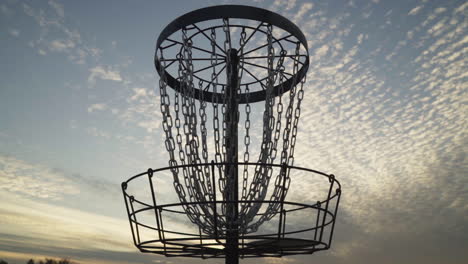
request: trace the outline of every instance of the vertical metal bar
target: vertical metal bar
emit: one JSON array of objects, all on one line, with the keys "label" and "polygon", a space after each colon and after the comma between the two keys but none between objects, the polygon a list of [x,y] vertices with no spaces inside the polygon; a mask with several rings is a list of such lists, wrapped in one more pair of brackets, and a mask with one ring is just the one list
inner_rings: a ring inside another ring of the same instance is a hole
[{"label": "vertical metal bar", "polygon": [[317,209],[317,214],[316,223],[315,227],[316,227],[314,234],[314,241],[317,241],[317,235],[319,223],[320,215],[321,204],[320,201],[317,201],[317,205],[316,203]]},{"label": "vertical metal bar", "polygon": [[198,224],[199,233],[199,237],[201,252],[201,258],[204,259],[205,259],[204,255],[204,251],[205,251],[203,247],[203,243],[202,234],[201,228]]},{"label": "vertical metal bar", "polygon": [[283,216],[284,204],[285,194],[286,176],[286,165],[284,162],[281,167],[281,172],[280,172],[283,178],[283,183],[281,196],[280,211],[280,217],[278,227],[278,241],[281,237],[281,231],[283,227]]},{"label": "vertical metal bar", "polygon": [[334,229],[335,224],[337,217],[338,207],[341,195],[341,190],[339,189],[336,190],[337,198],[336,196],[337,200],[335,208],[334,217],[334,218],[331,229],[329,241],[328,247],[332,246],[331,245]]},{"label": "vertical metal bar", "polygon": [[330,175],[329,176],[329,180],[331,183],[328,194],[325,207],[325,210],[322,222],[322,227],[320,235],[320,241],[322,241],[323,232],[328,211],[328,207],[331,195],[331,191],[332,191],[335,180],[334,182],[334,175],[332,174]]},{"label": "vertical metal bar", "polygon": [[164,251],[166,254],[166,249],[165,234],[164,227],[162,219],[162,208],[160,207],[157,209],[159,210],[159,214],[161,229],[162,239],[161,237],[162,244],[163,242]]},{"label": "vertical metal bar", "polygon": [[226,159],[227,165],[225,169],[226,183],[226,187],[227,191],[226,196],[227,204],[226,209],[226,221],[227,225],[226,240],[226,264],[239,264],[239,251],[238,247],[239,243],[238,239],[239,235],[238,226],[238,170],[237,166],[238,158],[238,110],[237,89],[239,85],[238,69],[239,59],[236,49],[231,49],[228,51],[229,61],[228,59],[229,65],[226,66],[227,78],[228,82],[225,93],[227,98],[226,107],[225,120],[227,129],[225,141],[226,147]]},{"label": "vertical metal bar", "polygon": [[159,240],[161,240],[161,231],[159,219],[159,213],[157,207],[156,198],[153,184],[152,180],[153,174],[153,170],[150,168],[149,168],[147,173],[150,186],[153,204],[155,215],[158,232]]},{"label": "vertical metal bar", "polygon": [[217,206],[216,187],[215,175],[215,171],[214,166],[215,168],[214,162],[212,159],[211,164],[212,175],[212,179],[213,187],[212,185],[213,193],[213,203],[214,225],[214,233],[215,239],[219,244],[220,242],[218,236],[218,221]]},{"label": "vertical metal bar", "polygon": [[130,207],[132,211],[133,217],[133,219],[135,226],[137,236],[138,246],[141,243],[140,238],[138,224],[136,217],[135,211],[133,206],[134,196],[130,196]]},{"label": "vertical metal bar", "polygon": [[133,229],[133,225],[131,219],[131,215],[128,204],[126,191],[127,185],[126,181],[125,183],[124,181],[121,186],[122,186],[123,195],[126,207],[127,213],[128,218],[131,229],[133,241],[134,241],[134,245],[137,246],[137,243],[135,238],[135,234]]},{"label": "vertical metal bar", "polygon": [[283,225],[282,236],[284,239],[285,235],[286,219],[286,210],[284,210],[282,211],[284,215],[283,218]]}]

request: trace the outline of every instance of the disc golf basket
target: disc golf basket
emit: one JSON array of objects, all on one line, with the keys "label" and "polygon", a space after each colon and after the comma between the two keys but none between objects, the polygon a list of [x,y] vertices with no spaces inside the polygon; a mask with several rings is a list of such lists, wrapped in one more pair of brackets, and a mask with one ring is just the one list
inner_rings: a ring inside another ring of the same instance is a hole
[{"label": "disc golf basket", "polygon": [[[297,254],[309,254],[330,248],[341,192],[340,185],[334,176],[310,169],[293,166],[294,154],[304,92],[303,88],[309,63],[307,42],[304,35],[295,24],[280,15],[258,8],[234,5],[207,7],[188,13],[176,19],[164,29],[156,42],[155,66],[159,75],[160,105],[165,147],[169,156],[168,167],[148,170],[121,183],[134,243],[139,250],[169,256],[212,258],[226,258],[226,263],[238,263],[238,258],[257,257],[278,257]],[[171,180],[173,187],[167,185]]]}]

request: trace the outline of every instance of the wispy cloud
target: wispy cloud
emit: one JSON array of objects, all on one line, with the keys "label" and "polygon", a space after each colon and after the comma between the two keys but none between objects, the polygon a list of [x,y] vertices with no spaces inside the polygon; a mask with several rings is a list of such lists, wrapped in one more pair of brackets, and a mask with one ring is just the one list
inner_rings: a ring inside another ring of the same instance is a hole
[{"label": "wispy cloud", "polygon": [[8,32],[11,36],[16,37],[18,37],[20,35],[20,31],[17,29],[9,29]]},{"label": "wispy cloud", "polygon": [[92,84],[94,84],[97,78],[98,79],[105,80],[109,80],[118,82],[122,81],[122,78],[119,71],[110,69],[109,67],[101,66],[97,66],[90,69],[90,74],[88,78],[88,82]]},{"label": "wispy cloud", "polygon": [[88,107],[87,111],[90,113],[92,113],[92,112],[97,110],[101,111],[106,109],[109,107],[106,104],[102,103],[96,103],[98,104],[93,104]]},{"label": "wispy cloud", "polygon": [[416,15],[422,10],[424,6],[422,5],[418,5],[420,6],[417,6],[412,9],[408,12],[408,15]]},{"label": "wispy cloud", "polygon": [[[76,174],[71,175],[60,169],[51,169],[43,165],[30,163],[10,156],[0,156],[0,198],[2,202],[0,209],[2,227],[0,237],[0,254],[4,257],[16,259],[36,258],[41,256],[46,257],[70,257],[83,263],[106,263],[106,259],[112,259],[112,255],[119,255],[126,260],[115,259],[116,263],[133,263],[131,259],[135,252],[128,229],[121,229],[128,224],[125,218],[115,218],[78,209],[73,209],[63,198],[67,196],[74,196],[73,200],[82,200],[99,198],[102,203],[109,195],[114,199],[121,196],[112,196],[119,191],[118,185],[114,186],[103,180],[89,178]],[[3,250],[7,250],[7,255],[2,254]],[[79,190],[83,188],[83,193]]]},{"label": "wispy cloud", "polygon": [[[305,3],[301,5],[298,12],[296,14],[292,20],[295,23],[299,23],[303,18],[306,13],[307,15],[309,11],[313,8],[314,4],[312,3]],[[290,9],[289,7],[287,10]]]},{"label": "wispy cloud", "polygon": [[[4,202],[0,210],[2,215],[2,224],[9,226],[9,230],[3,230],[2,238],[6,234],[13,236],[22,236],[29,240],[29,246],[37,245],[35,246],[59,247],[63,249],[104,249],[118,251],[133,251],[128,242],[129,234],[120,228],[127,224],[124,219],[118,220],[113,218],[90,213],[82,211],[30,200],[14,195],[5,195],[3,192],[0,196]],[[18,239],[12,238],[16,242],[23,242]],[[6,241],[1,239],[0,244],[4,244]]]},{"label": "wispy cloud", "polygon": [[46,51],[61,53],[65,54],[70,61],[77,64],[82,64],[86,63],[87,58],[94,57],[98,57],[101,52],[98,48],[88,45],[82,40],[81,35],[76,29],[71,29],[67,24],[63,5],[55,1],[48,1],[48,4],[53,12],[46,12],[43,10],[37,9],[26,3],[21,4],[23,11],[35,21],[39,27],[39,38],[30,42],[30,47],[37,49],[37,52],[42,55],[47,55]]},{"label": "wispy cloud", "polygon": [[131,101],[135,101],[139,99],[144,99],[148,96],[146,88],[133,88],[134,93],[130,98]]},{"label": "wispy cloud", "polygon": [[41,165],[31,164],[13,157],[5,156],[0,156],[0,189],[4,191],[19,193],[27,196],[55,200],[61,199],[65,195],[75,195],[80,193],[79,188],[63,175],[58,172]]},{"label": "wispy cloud", "polygon": [[55,51],[62,52],[75,47],[75,43],[72,41],[68,39],[69,40],[54,40],[50,42],[49,46],[49,50],[51,51]]},{"label": "wispy cloud", "polygon": [[64,8],[63,5],[60,4],[55,1],[51,0],[49,0],[48,3],[56,12],[57,14],[60,18],[64,18],[65,16]]}]

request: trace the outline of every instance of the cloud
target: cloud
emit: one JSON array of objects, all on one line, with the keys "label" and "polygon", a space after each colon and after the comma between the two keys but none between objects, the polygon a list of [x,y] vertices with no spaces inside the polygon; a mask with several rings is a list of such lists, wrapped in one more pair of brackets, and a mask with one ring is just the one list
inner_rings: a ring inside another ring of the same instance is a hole
[{"label": "cloud", "polygon": [[[381,70],[373,71],[364,70],[372,64],[365,61],[363,57],[357,58],[352,49],[345,50],[350,56],[350,64],[359,60],[362,64],[328,67],[323,72],[326,76],[315,74],[316,69],[313,65],[308,77],[315,81],[307,86],[305,104],[311,108],[303,111],[301,125],[312,129],[305,129],[310,139],[295,152],[306,165],[311,159],[322,166],[328,163],[334,163],[329,167],[339,175],[353,175],[354,180],[344,178],[343,186],[359,186],[348,200],[343,203],[343,209],[347,211],[347,204],[367,204],[368,210],[361,210],[355,206],[349,206],[355,222],[362,222],[369,232],[380,233],[386,228],[382,218],[392,218],[380,209],[382,205],[389,210],[395,210],[394,221],[403,214],[412,219],[397,228],[405,231],[411,221],[417,222],[420,216],[430,212],[427,204],[419,200],[419,195],[432,200],[438,200],[436,186],[447,186],[447,184],[436,184],[439,178],[452,178],[432,169],[433,164],[446,159],[441,157],[441,153],[451,153],[455,145],[463,145],[462,123],[462,92],[457,89],[455,78],[461,74],[461,66],[457,49],[459,41],[463,38],[458,26],[437,26],[444,18],[434,23],[435,30],[422,31],[423,25],[419,31],[429,34],[442,30],[437,39],[433,39],[434,44],[442,39],[451,44],[441,49],[427,45],[428,49],[421,51],[418,63],[412,64],[416,78],[409,84],[399,83],[390,89],[388,84],[380,84],[376,74]],[[419,86],[413,90],[411,99],[392,95],[391,91],[410,88],[413,84]],[[424,95],[436,87],[451,87],[451,92],[437,91],[438,103]],[[455,73],[452,78],[430,75],[431,71],[444,68]],[[427,113],[430,109],[445,116],[446,120],[454,120],[450,127],[444,119],[436,118]],[[462,204],[451,195],[441,208],[451,204],[458,205]],[[452,163],[452,171],[459,171],[454,175],[463,175],[463,169]],[[351,168],[338,172],[342,163],[353,164]],[[410,197],[396,197],[393,193],[398,190],[399,194],[404,193],[415,195]],[[411,208],[415,213],[407,211],[399,213],[400,208],[394,208],[395,203],[402,208]],[[454,193],[463,193],[455,190],[460,183],[447,187]],[[352,153],[345,154],[344,146],[352,146]],[[451,219],[459,219],[464,213],[457,213]],[[341,61],[349,55],[342,54],[336,61]],[[310,148],[320,153],[312,157]],[[323,66],[326,62],[316,60],[315,63]],[[329,105],[322,107],[314,107],[314,105]],[[408,181],[399,177],[409,177]],[[428,37],[419,35],[423,40]],[[366,221],[367,217],[375,221]],[[387,68],[387,75],[392,71]],[[463,206],[456,209],[463,211]],[[435,222],[427,225],[436,226]],[[423,185],[430,190],[425,191]],[[448,62],[449,57],[454,61]],[[417,212],[418,208],[425,208]]]},{"label": "cloud", "polygon": [[288,1],[287,5],[286,10],[289,10],[294,8],[296,4],[296,0],[292,0]]},{"label": "cloud", "polygon": [[414,8],[409,11],[408,15],[416,15],[422,10],[423,6],[424,5],[419,5],[421,6],[418,6]]},{"label": "cloud", "polygon": [[100,66],[96,66],[96,67],[90,69],[90,74],[88,78],[88,82],[92,84],[94,84],[95,83],[96,79],[109,80],[118,82],[122,81],[122,78],[119,71],[109,69],[109,67]]},{"label": "cloud", "polygon": [[30,42],[30,47],[37,49],[37,52],[42,55],[46,55],[46,51],[61,53],[65,55],[70,62],[77,64],[85,64],[88,57],[100,58],[99,57],[101,50],[95,47],[88,45],[81,39],[81,35],[77,30],[70,27],[65,18],[65,12],[62,5],[54,1],[49,1],[48,4],[51,8],[44,10],[32,7],[32,4],[22,3],[21,6],[25,14],[33,18],[38,26],[39,37],[37,39]]},{"label": "cloud", "polygon": [[101,111],[106,109],[108,108],[106,104],[102,103],[97,103],[99,104],[92,104],[92,105],[88,107],[87,111],[89,112],[87,113],[91,113],[97,110]]},{"label": "cloud", "polygon": [[[129,233],[121,227],[129,225],[125,219],[117,219],[113,218],[55,205],[34,201],[17,196],[9,196],[2,193],[0,196],[4,202],[0,211],[2,215],[2,225],[10,227],[2,232],[12,236],[23,236],[29,240],[29,246],[35,245],[38,246],[58,247],[70,249],[104,249],[119,251],[132,251],[131,246],[127,242],[129,238]],[[13,239],[21,245],[25,242],[18,239]]]},{"label": "cloud", "polygon": [[18,37],[20,35],[20,31],[16,29],[9,29],[8,31],[10,35],[14,37]]},{"label": "cloud", "polygon": [[62,52],[75,47],[75,43],[69,39],[67,40],[54,40],[50,42],[49,46],[49,50],[51,51],[55,51]]},{"label": "cloud", "polygon": [[459,13],[463,13],[465,10],[466,9],[468,8],[468,3],[466,2],[462,4],[459,7],[455,8],[454,12],[455,14]]},{"label": "cloud", "polygon": [[160,122],[157,120],[153,121],[142,121],[138,122],[138,126],[146,129],[148,133],[151,133],[155,131],[161,127]]},{"label": "cloud", "polygon": [[147,91],[145,88],[133,88],[134,94],[130,99],[131,101],[135,101],[141,98],[146,98],[144,97],[148,96]]},{"label": "cloud", "polygon": [[434,12],[436,13],[434,14],[439,14],[444,12],[448,9],[441,7],[437,7],[439,8],[436,8]]},{"label": "cloud", "polygon": [[318,57],[322,57],[322,56],[326,55],[329,49],[330,48],[326,45],[324,45],[316,50],[316,54]]},{"label": "cloud", "polygon": [[60,4],[54,1],[50,0],[48,2],[48,3],[56,12],[59,17],[64,18],[65,14],[64,10],[63,5]]},{"label": "cloud", "polygon": [[63,175],[53,170],[47,168],[41,165],[31,164],[21,160],[12,157],[0,155],[0,190],[16,193],[19,193],[31,197],[35,197],[45,199],[59,200],[66,195],[75,195],[80,193],[79,188]]},{"label": "cloud", "polygon": [[297,261],[293,259],[289,258],[280,258],[266,257],[261,259],[262,262],[268,264],[282,264],[293,263],[297,263]]},{"label": "cloud", "polygon": [[[0,232],[0,255],[6,258],[21,259],[35,257],[70,257],[83,263],[104,263],[118,254],[128,261],[115,259],[116,263],[133,263],[130,258],[139,259],[134,255],[136,251],[131,242],[127,219],[123,217],[115,218],[94,213],[69,205],[71,203],[84,209],[83,202],[89,200],[95,201],[100,200],[96,207],[101,209],[99,213],[110,212],[109,207],[102,211],[102,206],[110,207],[112,203],[107,200],[115,201],[117,197],[121,198],[119,187],[115,182],[86,177],[78,174],[71,175],[60,169],[51,169],[39,164],[34,164],[8,156],[0,156],[0,198],[2,202],[0,207],[1,223],[2,228]],[[66,196],[73,196],[72,200],[64,200]]]},{"label": "cloud", "polygon": [[90,135],[97,137],[101,137],[106,139],[110,139],[111,138],[111,134],[95,127],[88,127],[86,130],[86,132]]},{"label": "cloud", "polygon": [[299,10],[292,20],[294,23],[298,23],[302,20],[304,15],[308,13],[314,6],[314,4],[312,3],[306,3],[302,4]]}]

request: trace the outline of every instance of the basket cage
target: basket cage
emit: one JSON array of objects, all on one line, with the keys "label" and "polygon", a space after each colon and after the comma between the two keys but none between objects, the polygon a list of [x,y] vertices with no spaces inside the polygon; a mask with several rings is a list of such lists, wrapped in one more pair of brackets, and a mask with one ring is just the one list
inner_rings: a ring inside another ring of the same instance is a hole
[{"label": "basket cage", "polygon": [[159,95],[164,145],[169,156],[168,167],[152,169],[134,176],[121,184],[134,243],[141,251],[171,256],[211,258],[240,258],[307,254],[330,248],[341,191],[340,185],[333,175],[294,166],[295,149],[309,60],[308,43],[305,36],[295,24],[280,15],[258,8],[236,5],[226,5],[195,10],[176,19],[163,29],[156,42],[155,66],[159,76]]},{"label": "basket cage", "polygon": [[[225,222],[226,215],[222,213],[221,207],[227,203],[218,192],[215,201],[193,202],[186,204],[182,203],[173,192],[173,188],[166,180],[171,178],[174,167],[169,167],[147,171],[139,174],[122,183],[122,188],[134,244],[142,252],[153,253],[169,256],[211,258],[225,258],[226,234],[232,227],[238,229],[239,253],[239,258],[262,257],[279,257],[287,255],[309,254],[330,248],[341,192],[341,186],[334,176],[310,169],[293,166],[273,164],[245,163],[211,163],[207,164],[185,165],[187,167],[209,167],[213,172],[214,181],[224,172],[220,168],[231,166],[247,166],[251,168],[258,166],[267,166],[280,172],[288,171],[302,181],[313,183],[306,192],[306,197],[296,196],[297,190],[303,189],[304,184],[291,184],[288,199],[284,197],[280,201],[262,200],[240,200],[235,203],[238,208],[245,204],[256,205],[261,207],[251,221],[255,223],[258,218],[264,217],[267,207],[273,203],[279,209],[257,228],[249,228],[241,214],[233,227]],[[200,207],[207,206],[212,210],[201,216],[211,228],[203,228],[189,219],[187,211],[187,205]],[[304,199],[315,202],[306,203]],[[185,167],[181,164],[178,168]]]}]

